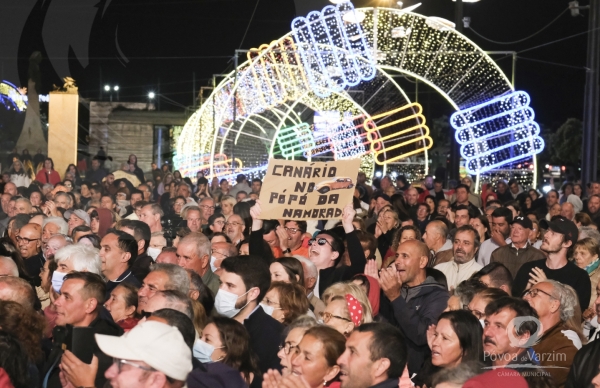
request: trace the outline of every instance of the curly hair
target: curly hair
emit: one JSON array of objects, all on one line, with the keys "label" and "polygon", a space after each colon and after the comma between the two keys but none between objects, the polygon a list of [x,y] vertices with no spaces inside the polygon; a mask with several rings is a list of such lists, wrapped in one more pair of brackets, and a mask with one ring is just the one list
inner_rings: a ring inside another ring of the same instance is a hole
[{"label": "curly hair", "polygon": [[410,230],[414,232],[416,240],[421,241],[422,235],[418,227],[414,225],[406,225],[397,230],[394,235],[393,240],[391,247],[392,251],[395,252],[400,244],[400,242],[402,235],[405,231]]},{"label": "curly hair", "polygon": [[17,337],[3,330],[0,330],[0,366],[6,373],[9,377],[12,384],[15,388],[26,388],[32,386],[29,375],[27,355],[23,345],[18,339]]},{"label": "curly hair", "polygon": [[0,301],[0,327],[5,331],[13,335],[19,339],[23,345],[25,351],[32,362],[36,362],[40,360],[43,355],[41,344],[46,325],[45,319],[37,314],[32,310],[26,308],[20,304],[12,301]]}]

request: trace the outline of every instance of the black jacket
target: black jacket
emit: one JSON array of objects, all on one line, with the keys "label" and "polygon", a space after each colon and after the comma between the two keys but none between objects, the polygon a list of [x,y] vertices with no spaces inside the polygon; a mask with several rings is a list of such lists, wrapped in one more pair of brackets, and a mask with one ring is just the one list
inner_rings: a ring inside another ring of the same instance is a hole
[{"label": "black jacket", "polygon": [[438,283],[431,277],[427,277],[423,283],[411,288],[403,287],[401,296],[391,301],[382,293],[381,297],[380,314],[391,323],[400,328],[407,339],[408,355],[408,364],[409,374],[418,373],[430,352],[427,342],[427,330],[430,325],[436,323],[439,316],[447,306],[449,295],[446,287]]},{"label": "black jacket", "polygon": [[283,325],[273,318],[265,313],[260,305],[243,323],[249,333],[250,341],[250,347],[258,357],[258,366],[260,370],[260,374],[254,376],[251,388],[258,388],[262,387],[262,374],[266,373],[268,369],[274,369],[281,370],[280,360],[277,355],[282,339]]},{"label": "black jacket", "polygon": [[600,365],[600,339],[596,339],[596,340],[582,347],[576,354],[573,360],[570,371],[565,384],[565,388],[583,388],[592,387],[591,381],[598,373],[598,365]]},{"label": "black jacket", "polygon": [[[66,331],[64,326],[57,326],[53,331],[53,347],[40,376],[42,385],[45,378],[48,374],[48,379],[47,388],[62,388],[59,377],[59,366],[63,351],[61,346],[66,339]],[[99,363],[95,381],[95,387],[103,387],[106,382],[104,375],[105,371],[112,365],[113,359],[101,352],[97,344],[94,344],[94,353],[98,358]],[[101,334],[119,336],[123,334],[123,330],[116,324],[105,320],[98,317],[88,326],[94,328],[95,334]]]},{"label": "black jacket", "polygon": [[150,271],[150,265],[154,263],[154,260],[145,252],[137,257],[131,266],[131,270],[137,279],[141,282],[143,281]]},{"label": "black jacket", "polygon": [[337,282],[349,280],[355,275],[358,274],[363,273],[366,264],[366,260],[362,246],[355,231],[351,231],[353,232],[346,234],[347,249],[351,264],[350,266],[342,265],[335,267],[324,268],[319,271],[319,279],[318,290],[320,295],[331,285]]}]

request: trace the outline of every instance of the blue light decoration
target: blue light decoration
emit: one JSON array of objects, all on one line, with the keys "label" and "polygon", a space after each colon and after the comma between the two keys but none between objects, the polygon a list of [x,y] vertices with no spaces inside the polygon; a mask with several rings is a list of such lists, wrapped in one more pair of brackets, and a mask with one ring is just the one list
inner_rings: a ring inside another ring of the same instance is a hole
[{"label": "blue light decoration", "polygon": [[296,155],[302,155],[306,148],[314,148],[315,144],[309,125],[305,123],[301,123],[301,124],[286,128],[280,130],[276,140],[282,154],[286,158],[290,158]]},{"label": "blue light decoration", "polygon": [[534,121],[535,115],[533,110],[530,106],[530,95],[523,91],[516,91],[475,106],[455,112],[450,119],[451,126],[456,130],[455,137],[457,141],[461,146],[461,154],[466,160],[466,169],[468,173],[473,174],[483,173],[527,158],[540,153],[543,149],[545,144],[543,139],[539,136],[540,132],[539,125]]},{"label": "blue light decoration", "polygon": [[313,91],[320,97],[326,98],[333,92],[338,92],[349,86],[356,86],[362,81],[368,81],[374,78],[376,74],[375,62],[359,23],[345,22],[343,19],[346,14],[356,12],[351,2],[344,2],[340,4],[326,6],[321,12],[315,11],[311,12],[305,17],[297,17],[292,22],[292,33],[303,63],[303,67]]}]

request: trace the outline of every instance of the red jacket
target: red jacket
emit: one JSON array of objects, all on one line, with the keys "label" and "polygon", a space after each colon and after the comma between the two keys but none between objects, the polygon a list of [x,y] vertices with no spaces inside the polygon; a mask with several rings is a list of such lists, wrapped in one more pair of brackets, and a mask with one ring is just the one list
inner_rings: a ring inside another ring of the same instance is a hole
[{"label": "red jacket", "polygon": [[55,185],[60,182],[61,182],[61,179],[59,174],[56,170],[52,170],[48,173],[46,169],[43,169],[38,172],[35,179],[43,184],[49,183],[53,185]]}]

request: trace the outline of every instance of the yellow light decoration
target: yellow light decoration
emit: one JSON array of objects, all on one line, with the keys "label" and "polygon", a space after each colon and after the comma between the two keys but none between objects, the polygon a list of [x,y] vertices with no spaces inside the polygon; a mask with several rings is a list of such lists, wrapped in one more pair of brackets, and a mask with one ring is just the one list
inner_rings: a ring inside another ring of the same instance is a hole
[{"label": "yellow light decoration", "polygon": [[[311,112],[324,111],[348,112],[356,117],[363,115],[365,122],[376,123],[376,127],[370,124],[362,129],[361,136],[368,130],[371,140],[381,145],[380,149],[362,156],[363,170],[371,176],[375,163],[384,165],[384,172],[393,170],[392,165],[414,165],[419,175],[427,173],[427,150],[432,144],[421,108],[413,104],[389,74],[395,72],[414,77],[434,88],[457,110],[473,106],[513,90],[506,76],[485,52],[456,30],[433,28],[428,25],[428,18],[411,12],[388,8],[363,8],[355,10],[365,14],[364,20],[360,23],[365,41],[375,54],[377,74],[373,80],[332,93],[326,97],[318,97],[309,85],[303,63],[291,33],[250,51],[247,60],[220,82],[206,101],[188,120],[179,139],[176,162],[190,166],[194,155],[225,153],[244,165],[243,171],[260,171],[270,157],[281,157],[276,138],[281,129],[312,122]],[[222,168],[218,161],[211,161],[195,168],[206,168],[209,174],[216,173],[216,167]],[[331,50],[329,46],[317,42],[315,52]],[[185,176],[195,175],[194,168],[190,168]],[[402,106],[401,111],[391,113],[395,106]],[[356,55],[356,61],[366,60]],[[376,139],[371,135],[378,131]],[[234,100],[236,112],[234,121]]]}]

